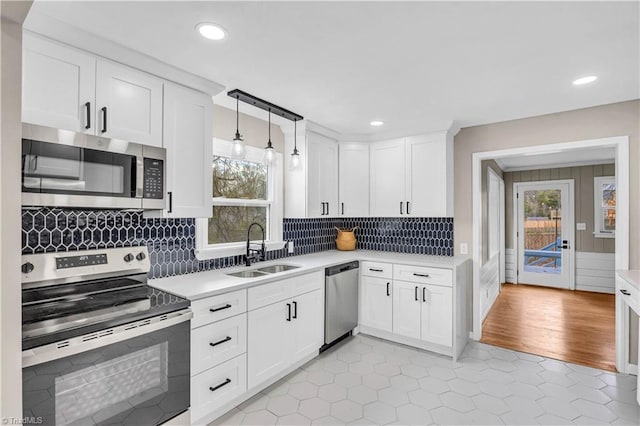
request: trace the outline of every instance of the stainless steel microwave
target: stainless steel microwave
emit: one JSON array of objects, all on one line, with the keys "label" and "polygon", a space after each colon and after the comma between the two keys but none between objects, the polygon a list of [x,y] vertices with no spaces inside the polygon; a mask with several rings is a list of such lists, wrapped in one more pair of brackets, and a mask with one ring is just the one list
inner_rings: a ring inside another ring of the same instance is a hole
[{"label": "stainless steel microwave", "polygon": [[97,136],[23,123],[22,146],[22,206],[35,206],[99,208],[165,209],[165,181],[166,149],[148,146],[117,139]]}]

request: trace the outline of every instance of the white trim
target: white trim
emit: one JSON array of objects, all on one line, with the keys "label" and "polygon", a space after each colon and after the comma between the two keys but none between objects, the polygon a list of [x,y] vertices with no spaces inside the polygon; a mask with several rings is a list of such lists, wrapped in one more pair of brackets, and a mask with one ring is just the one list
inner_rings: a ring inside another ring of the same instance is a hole
[{"label": "white trim", "polygon": [[[566,185],[568,193],[566,195],[568,200],[566,206],[562,206],[562,215],[566,217],[562,222],[562,227],[569,231],[565,234],[568,238],[569,244],[569,251],[562,266],[562,270],[563,274],[559,277],[543,274],[538,274],[541,279],[536,284],[557,288],[567,288],[560,281],[565,271],[568,272],[568,290],[575,290],[575,188],[575,184],[573,179],[565,179],[563,180],[533,181],[523,182],[514,182],[514,194],[518,194],[526,188],[552,188]],[[523,257],[521,255],[524,245],[521,239],[516,236],[516,246],[515,244],[517,268],[521,272],[517,276],[517,282],[520,283],[523,275],[528,273],[524,271]],[[520,206],[525,203],[516,196],[516,207],[513,212],[513,221],[517,231],[515,235],[519,235],[521,230],[524,236],[524,224],[520,223],[521,216]],[[544,278],[548,279],[546,282]]]},{"label": "white trim", "polygon": [[[572,142],[559,143],[472,153],[472,245],[473,267],[473,339],[480,340],[482,329],[478,295],[480,281],[479,276],[482,258],[481,189],[482,170],[481,165],[482,160],[496,159],[528,153],[541,154],[574,149],[598,147],[616,147],[617,218],[618,236],[615,241],[616,249],[615,259],[616,269],[628,269],[629,257],[629,140],[627,135],[605,138]],[[625,355],[617,352],[616,357],[616,364],[618,369],[626,368]],[[617,313],[616,318],[616,329],[620,328],[620,319]]]},{"label": "white trim", "polygon": [[502,167],[503,163],[504,162],[496,160],[496,161],[504,172],[511,172],[532,170],[533,166],[535,170],[551,169],[556,168],[577,167],[590,165],[611,164],[616,160],[612,158],[613,159],[599,159],[579,161],[548,164],[532,166]]},{"label": "white trim", "polygon": [[[594,230],[593,234],[595,238],[615,238],[615,230],[607,232],[602,230],[601,227],[603,220],[602,211],[605,207],[602,206],[602,185],[613,183],[615,186],[615,176],[599,176],[594,178]],[[613,208],[608,207],[606,208],[615,210],[617,206],[613,206]]]}]

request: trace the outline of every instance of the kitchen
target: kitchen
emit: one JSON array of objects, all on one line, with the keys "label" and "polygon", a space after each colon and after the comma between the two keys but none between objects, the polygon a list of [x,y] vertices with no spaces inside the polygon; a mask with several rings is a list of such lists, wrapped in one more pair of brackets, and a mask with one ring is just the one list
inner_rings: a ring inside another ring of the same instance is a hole
[{"label": "kitchen", "polygon": [[[7,265],[24,264],[19,254],[61,262],[56,279],[74,278],[74,268],[106,268],[98,254],[126,248],[115,276],[132,276],[147,268],[151,286],[191,302],[190,422],[203,425],[228,412],[242,417],[246,424],[264,424],[300,412],[269,407],[272,399],[262,400],[267,408],[246,412],[235,407],[249,398],[268,394],[271,384],[295,382],[295,374],[333,357],[340,361],[340,347],[316,355],[325,342],[321,321],[325,306],[325,268],[359,261],[360,279],[358,332],[364,334],[343,342],[373,348],[391,341],[423,350],[412,353],[428,364],[416,369],[440,366],[444,355],[449,362],[462,362],[466,350],[494,354],[469,339],[471,312],[471,261],[460,246],[471,242],[470,222],[469,192],[463,202],[465,181],[470,186],[467,146],[460,146],[455,114],[421,127],[406,121],[393,135],[368,124],[364,137],[351,130],[339,133],[315,122],[331,121],[281,96],[264,102],[262,109],[226,93],[232,90],[222,64],[216,67],[224,85],[153,58],[158,49],[141,54],[61,21],[65,14],[80,13],[82,8],[62,8],[54,19],[56,5],[33,4],[27,20],[21,46],[16,51],[5,31],[20,31],[3,20],[3,54],[24,55],[24,70],[13,71],[32,83],[10,96],[11,84],[4,84],[6,60],[3,56],[3,111],[12,112],[10,102],[20,104],[18,125],[6,126],[3,112],[3,140],[23,140],[22,146],[2,146],[2,301],[2,340],[16,345],[3,344],[2,416],[19,418],[21,410],[4,412],[20,405],[21,395],[12,395],[5,389],[22,379],[5,366],[22,363],[20,330],[8,326],[20,316],[20,288],[8,289],[5,283],[20,280],[19,271],[9,272]],[[11,184],[23,173],[4,158],[19,158],[27,140],[31,145],[24,157],[29,179],[42,179],[34,185],[40,188],[53,178],[51,170],[37,177],[38,168],[47,168],[46,142],[61,142],[65,130],[76,131],[70,137],[83,141],[86,156],[92,140],[128,141],[124,161],[100,160],[120,178],[107,183],[99,179],[94,183],[141,196],[105,198],[141,204],[109,206],[94,193],[86,194],[97,204],[87,205],[68,196],[54,199],[22,189],[22,197]],[[342,386],[355,396],[331,402],[326,415],[344,423],[363,417],[367,423],[383,423],[377,412],[392,413],[395,421],[412,423],[399,415],[413,409],[437,423],[448,423],[468,412],[504,417],[484,417],[484,423],[514,422],[512,406],[492,412],[493,394],[457,394],[446,377],[442,396],[432,382],[425,395],[412,388],[403,390],[407,403],[394,406],[385,399],[385,387],[373,390],[377,399],[363,398],[373,389],[363,385]],[[609,131],[575,132],[563,128],[542,143],[629,134],[631,161],[637,158],[637,82],[615,97],[564,106],[559,111],[618,102],[600,113],[614,122]],[[225,188],[212,189],[211,163],[218,174],[232,173],[234,164],[245,162],[268,183],[261,194],[231,199]],[[246,231],[253,221],[241,220],[231,245],[215,228],[225,211],[243,212],[241,217],[259,218],[266,233]],[[335,227],[356,229],[358,251],[335,252]],[[637,413],[628,399],[608,401],[606,423]],[[151,356],[154,374],[166,375],[161,359],[180,359],[159,344],[151,353],[137,354],[141,362]],[[279,395],[277,391],[266,397],[301,406],[308,400],[326,408],[318,388],[309,398]],[[637,268],[637,224],[630,216],[629,267]],[[78,86],[56,67],[70,62],[89,77]],[[535,418],[559,414],[545,395],[538,398]],[[82,6],[99,8],[102,22],[122,12],[106,3]],[[357,379],[334,371],[332,381],[370,379],[377,366],[364,370]],[[261,168],[267,139],[275,148],[275,163]],[[22,235],[22,253],[6,254],[18,241],[8,230],[16,228]],[[223,333],[202,347],[196,347],[198,333]],[[296,150],[302,158],[303,170],[292,170],[288,164]],[[15,210],[7,201],[22,198],[25,205],[47,208]],[[568,421],[593,413],[577,409],[560,417]],[[266,92],[248,82],[237,87],[264,97]],[[149,183],[147,189],[127,178],[134,170]],[[68,87],[90,94],[78,102],[68,95]],[[232,157],[235,148],[247,154],[235,163],[219,160]],[[230,23],[219,22],[229,33],[229,44],[238,36]],[[40,128],[23,127],[21,122],[61,130],[52,135]],[[138,105],[117,96],[123,93],[145,100]],[[194,28],[204,19],[189,23],[189,37],[200,37]],[[449,399],[463,397],[470,410],[461,408]],[[637,206],[637,186],[631,185],[631,206]],[[71,108],[50,112],[69,97]],[[566,127],[574,129],[581,119],[568,117]],[[46,279],[22,276],[23,285]],[[241,16],[241,12],[226,4],[222,10]],[[619,128],[610,113],[621,110]],[[207,355],[193,356],[208,347],[218,348]],[[356,364],[364,357],[345,350]],[[144,151],[163,147],[165,156]],[[142,146],[139,153],[127,151],[136,143]],[[532,110],[526,117],[554,111]],[[631,170],[630,182],[637,182],[637,170]],[[61,260],[59,252],[78,251]],[[400,344],[382,349],[401,352]],[[145,5],[131,5],[132,10],[145,11]],[[64,74],[52,88],[50,78]],[[578,398],[572,406],[589,405]],[[162,159],[163,169],[150,163]],[[272,265],[277,272],[259,271]],[[623,122],[630,114],[631,130]],[[254,277],[233,277],[234,272]],[[613,376],[622,383],[626,375]],[[155,417],[142,424],[159,422]]]}]

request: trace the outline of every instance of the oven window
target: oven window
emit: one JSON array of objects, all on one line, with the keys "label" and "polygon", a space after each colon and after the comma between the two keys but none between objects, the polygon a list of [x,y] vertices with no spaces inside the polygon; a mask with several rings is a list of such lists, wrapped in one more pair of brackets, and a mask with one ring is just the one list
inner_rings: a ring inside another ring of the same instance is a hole
[{"label": "oven window", "polygon": [[168,388],[167,343],[166,342],[122,356],[109,361],[92,366],[55,378],[55,402],[56,424],[64,425],[76,422],[83,424],[97,423],[115,416],[130,409],[135,405],[143,403],[167,392]]},{"label": "oven window", "polygon": [[95,339],[95,348],[88,351],[23,368],[23,414],[25,418],[37,418],[42,425],[118,425],[122,424],[157,425],[163,423],[188,409],[190,400],[190,321],[181,323],[119,342],[102,346],[99,339]]}]

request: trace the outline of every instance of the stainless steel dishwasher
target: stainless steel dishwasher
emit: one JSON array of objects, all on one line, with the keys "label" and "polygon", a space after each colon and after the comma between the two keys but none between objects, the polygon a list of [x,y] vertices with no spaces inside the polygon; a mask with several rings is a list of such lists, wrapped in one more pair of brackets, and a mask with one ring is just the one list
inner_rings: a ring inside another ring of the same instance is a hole
[{"label": "stainless steel dishwasher", "polygon": [[353,329],[357,326],[358,320],[358,275],[359,261],[352,262],[331,267],[325,270],[325,348],[341,338],[348,336]]}]

